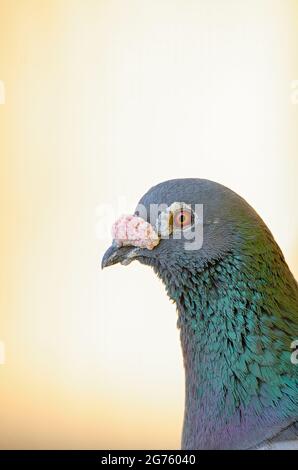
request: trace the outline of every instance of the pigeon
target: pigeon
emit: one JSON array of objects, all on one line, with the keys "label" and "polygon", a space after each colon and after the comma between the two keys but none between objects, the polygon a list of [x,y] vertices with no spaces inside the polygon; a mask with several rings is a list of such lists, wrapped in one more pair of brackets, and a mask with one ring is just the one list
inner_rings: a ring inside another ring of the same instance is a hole
[{"label": "pigeon", "polygon": [[153,187],[140,199],[134,214],[121,216],[113,227],[113,243],[103,256],[102,268],[119,263],[126,265],[134,260],[151,267],[164,284],[167,294],[176,305],[185,373],[185,402],[181,448],[185,450],[218,449],[298,449],[298,285],[269,229],[253,208],[240,196],[221,184],[204,179],[188,178],[168,180]]}]

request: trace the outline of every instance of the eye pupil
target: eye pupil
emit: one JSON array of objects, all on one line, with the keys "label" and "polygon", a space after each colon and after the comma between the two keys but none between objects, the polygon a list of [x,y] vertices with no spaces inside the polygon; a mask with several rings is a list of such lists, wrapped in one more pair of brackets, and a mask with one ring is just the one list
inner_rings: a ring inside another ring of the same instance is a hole
[{"label": "eye pupil", "polygon": [[184,221],[185,223],[185,218],[186,218],[184,214],[182,212],[180,215],[180,222],[183,226]]}]

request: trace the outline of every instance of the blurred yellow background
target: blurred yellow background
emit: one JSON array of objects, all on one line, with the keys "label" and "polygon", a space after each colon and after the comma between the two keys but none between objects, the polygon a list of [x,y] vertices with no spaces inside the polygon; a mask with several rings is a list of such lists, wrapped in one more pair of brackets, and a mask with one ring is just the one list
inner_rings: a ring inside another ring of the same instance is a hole
[{"label": "blurred yellow background", "polygon": [[125,204],[131,212],[141,195],[156,182],[176,177],[204,177],[223,183],[247,198],[268,224],[281,246],[294,273],[298,277],[298,219],[297,215],[298,125],[298,20],[298,0],[29,0],[0,0],[0,79],[5,91],[5,104],[0,104],[0,182],[1,226],[0,339],[5,345],[6,362],[0,368],[0,448],[179,448],[183,413],[184,381],[175,308],[167,299],[163,287],[150,270],[136,263],[126,268],[119,266],[100,272],[100,258],[111,240],[101,232]]}]

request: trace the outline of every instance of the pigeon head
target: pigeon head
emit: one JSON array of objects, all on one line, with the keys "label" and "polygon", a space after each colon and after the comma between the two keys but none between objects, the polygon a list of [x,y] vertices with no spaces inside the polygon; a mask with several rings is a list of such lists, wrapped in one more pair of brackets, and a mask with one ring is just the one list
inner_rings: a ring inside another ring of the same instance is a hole
[{"label": "pigeon head", "polygon": [[[256,214],[252,209],[241,197],[222,185],[206,180],[189,178],[172,180],[161,183],[153,187],[142,197],[137,206],[134,214],[136,222],[142,219],[149,224],[157,240],[154,246],[148,248],[145,242],[141,244],[137,234],[130,238],[124,233],[125,240],[121,239],[123,231],[115,232],[116,238],[104,256],[102,262],[103,267],[118,263],[127,264],[134,260],[151,265],[157,269],[165,269],[169,267],[178,265],[182,267],[191,265],[201,270],[207,263],[220,258],[234,248],[241,240],[241,228],[239,224],[242,220],[244,226],[256,224]],[[126,219],[122,218],[123,225],[128,224]],[[132,215],[128,221],[132,222]],[[124,232],[128,232],[124,226]]]},{"label": "pigeon head", "polygon": [[[112,245],[105,254],[102,261],[102,268],[118,263],[126,265],[135,260],[154,267],[156,271],[160,274],[189,267],[198,271],[202,270],[209,264],[223,257],[232,250],[240,247],[244,232],[249,229],[255,234],[261,220],[249,205],[239,196],[227,188],[217,183],[202,179],[189,179],[168,180],[153,187],[142,197],[137,206],[134,214],[135,220],[131,215],[130,219],[121,218],[122,224],[121,231],[114,230],[115,238]],[[140,242],[137,232],[129,238],[127,234],[127,219],[129,224],[136,223],[141,219],[148,223],[156,240],[152,247]],[[124,234],[125,240],[121,239]]]}]

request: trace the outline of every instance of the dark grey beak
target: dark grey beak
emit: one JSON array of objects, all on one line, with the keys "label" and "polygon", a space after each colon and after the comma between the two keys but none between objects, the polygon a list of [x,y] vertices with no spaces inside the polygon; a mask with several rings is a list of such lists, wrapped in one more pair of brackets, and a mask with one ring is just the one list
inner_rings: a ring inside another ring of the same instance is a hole
[{"label": "dark grey beak", "polygon": [[124,265],[128,265],[133,259],[137,257],[141,250],[137,247],[131,246],[127,246],[119,247],[113,243],[108,249],[105,253],[102,259],[101,266],[103,270],[106,267],[111,266],[115,264],[120,263]]}]

